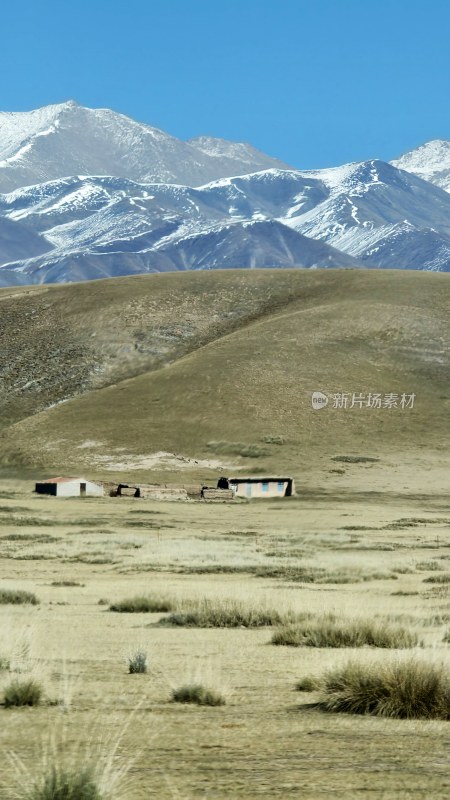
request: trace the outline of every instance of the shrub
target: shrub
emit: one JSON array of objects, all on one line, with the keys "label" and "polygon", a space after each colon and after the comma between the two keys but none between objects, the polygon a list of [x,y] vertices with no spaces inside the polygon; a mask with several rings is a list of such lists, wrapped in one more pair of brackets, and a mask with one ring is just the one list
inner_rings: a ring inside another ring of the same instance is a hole
[{"label": "shrub", "polygon": [[73,770],[52,767],[43,777],[33,784],[30,790],[23,795],[23,800],[102,800],[102,795],[97,785],[97,781],[91,768],[81,767]]},{"label": "shrub", "polygon": [[146,652],[138,648],[128,659],[129,674],[142,674],[147,673],[148,665]]},{"label": "shrub", "polygon": [[450,583],[450,574],[446,573],[445,574],[433,575],[429,576],[422,581],[425,583],[442,584],[446,584]]},{"label": "shrub", "polygon": [[125,600],[110,604],[109,609],[111,611],[123,613],[152,613],[173,611],[174,603],[170,598],[147,595],[149,596],[138,596]]},{"label": "shrub", "polygon": [[323,677],[322,696],[319,707],[326,711],[376,715],[385,717],[435,719],[450,719],[450,682],[447,670],[443,667],[411,659],[407,661],[373,665],[351,663],[331,671]]},{"label": "shrub", "polygon": [[173,702],[186,703],[191,703],[199,705],[219,706],[224,705],[226,701],[220,692],[210,689],[200,684],[190,684],[182,686],[178,689],[173,690],[171,698]]},{"label": "shrub", "polygon": [[33,680],[19,681],[21,680],[13,680],[6,688],[4,694],[4,703],[6,708],[12,707],[31,706],[35,706],[39,705],[42,697],[42,688],[40,684]]},{"label": "shrub", "polygon": [[40,603],[35,594],[26,591],[16,590],[0,589],[0,604],[30,604],[35,605]]},{"label": "shrub", "polygon": [[284,626],[274,633],[271,643],[277,645],[321,647],[361,647],[365,645],[386,648],[406,648],[415,646],[419,642],[416,634],[404,628],[391,626],[376,622],[360,620],[344,621],[327,617],[317,621],[307,621],[303,624],[299,624]]},{"label": "shrub", "polygon": [[248,607],[234,600],[215,601],[206,598],[190,603],[186,611],[181,611],[171,614],[167,617],[162,619],[161,623],[177,626],[207,628],[254,628],[274,625],[283,623],[283,616],[277,611],[264,608]]}]

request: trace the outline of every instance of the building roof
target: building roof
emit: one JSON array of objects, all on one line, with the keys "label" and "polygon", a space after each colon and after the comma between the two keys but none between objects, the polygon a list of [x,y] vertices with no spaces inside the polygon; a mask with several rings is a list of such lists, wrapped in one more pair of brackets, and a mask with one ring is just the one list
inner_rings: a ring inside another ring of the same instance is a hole
[{"label": "building roof", "polygon": [[75,481],[86,482],[94,482],[92,481],[88,481],[84,478],[76,477],[57,477],[38,481],[38,483],[62,483]]},{"label": "building roof", "polygon": [[283,476],[276,476],[242,475],[236,476],[221,476],[229,481],[258,482],[265,482],[292,481],[294,477],[290,476],[289,477]]}]

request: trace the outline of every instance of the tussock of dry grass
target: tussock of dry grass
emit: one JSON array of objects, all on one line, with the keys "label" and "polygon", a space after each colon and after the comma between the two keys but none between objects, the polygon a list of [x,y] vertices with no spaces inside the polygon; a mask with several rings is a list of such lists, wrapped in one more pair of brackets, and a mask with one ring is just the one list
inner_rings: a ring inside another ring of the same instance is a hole
[{"label": "tussock of dry grass", "polygon": [[283,615],[276,610],[258,606],[251,607],[236,600],[212,600],[204,598],[185,604],[185,610],[176,611],[163,619],[160,623],[174,626],[208,628],[255,628],[276,625],[288,620],[289,615]]},{"label": "tussock of dry grass", "polygon": [[176,571],[182,574],[251,574],[255,572],[257,568],[252,565],[212,564],[205,564],[201,565],[192,565],[184,566]]},{"label": "tussock of dry grass", "polygon": [[329,671],[322,679],[320,708],[329,712],[343,712],[357,714],[366,714],[407,719],[450,719],[450,681],[448,670],[441,666],[411,659],[407,661],[382,664],[366,664],[350,663],[343,667]]},{"label": "tussock of dry grass", "polygon": [[272,638],[272,644],[300,647],[328,647],[332,648],[369,646],[385,648],[409,648],[418,644],[418,638],[415,633],[402,627],[389,625],[382,622],[375,622],[368,620],[354,620],[342,621],[330,617],[320,620],[310,620],[300,624],[292,624],[281,628],[275,632]]},{"label": "tussock of dry grass", "polygon": [[146,674],[148,669],[148,664],[147,653],[143,649],[139,648],[133,654],[129,656],[128,661],[128,668],[129,674]]},{"label": "tussock of dry grass", "polygon": [[257,567],[254,572],[257,577],[276,578],[303,583],[328,584],[344,584],[364,582],[374,580],[397,579],[397,575],[391,572],[371,571],[365,571],[359,568],[347,568],[343,567],[332,570],[328,570],[318,567],[302,567],[283,565]]},{"label": "tussock of dry grass", "polygon": [[446,584],[450,583],[450,576],[449,572],[444,574],[434,575],[429,576],[423,580],[424,583],[441,584]]},{"label": "tussock of dry grass", "polygon": [[122,613],[149,613],[168,612],[173,610],[175,606],[174,601],[168,597],[152,595],[139,595],[132,598],[110,604],[109,609],[110,611]]},{"label": "tussock of dry grass", "polygon": [[313,692],[319,690],[321,686],[321,682],[319,678],[317,678],[310,676],[305,676],[297,682],[295,687],[297,691],[304,692]]},{"label": "tussock of dry grass", "polygon": [[80,765],[80,769],[69,770],[53,767],[38,781],[29,789],[24,792],[22,796],[23,800],[103,800],[104,795],[99,790],[93,770]]},{"label": "tussock of dry grass", "polygon": [[41,701],[43,692],[41,685],[34,680],[14,680],[7,686],[4,692],[4,704],[6,708],[14,707],[33,706],[39,705]]},{"label": "tussock of dry grass", "polygon": [[425,561],[415,563],[415,569],[418,571],[438,571],[443,569],[444,567],[435,560]]},{"label": "tussock of dry grass", "polygon": [[35,594],[26,591],[16,590],[0,589],[0,604],[24,604],[37,605],[39,601]]},{"label": "tussock of dry grass", "polygon": [[173,702],[184,703],[190,703],[205,706],[220,706],[225,704],[225,699],[221,693],[215,690],[207,688],[201,684],[188,684],[172,691],[171,698]]},{"label": "tussock of dry grass", "polygon": [[86,585],[83,583],[81,583],[77,581],[71,580],[62,580],[60,581],[53,581],[50,585],[53,587],[61,587],[59,588],[65,587],[63,588],[70,587],[83,587]]},{"label": "tussock of dry grass", "polygon": [[49,543],[53,543],[59,541],[58,537],[50,536],[52,535],[44,534],[25,533],[11,532],[13,533],[6,534],[0,537],[0,541],[34,542],[42,544]]}]

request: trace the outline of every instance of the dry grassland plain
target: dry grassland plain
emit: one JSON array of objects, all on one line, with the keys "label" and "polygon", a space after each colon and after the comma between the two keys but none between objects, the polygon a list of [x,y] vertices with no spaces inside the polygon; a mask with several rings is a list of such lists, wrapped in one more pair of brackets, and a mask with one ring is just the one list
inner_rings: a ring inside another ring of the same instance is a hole
[{"label": "dry grassland plain", "polygon": [[[325,711],[321,677],[350,663],[373,670],[413,662],[450,673],[449,334],[448,275],[348,270],[252,270],[210,274],[144,276],[56,287],[25,287],[0,291],[3,359],[0,383],[0,703],[2,764],[0,798],[23,800],[34,778],[53,765],[79,769],[82,762],[99,770],[106,800],[227,800],[259,798],[359,798],[428,800],[450,796],[449,760],[450,721],[442,714],[405,718]],[[61,499],[34,495],[34,481],[57,474],[176,483],[214,482],[228,472],[294,475],[298,494],[292,498],[221,503],[165,502],[127,498]],[[416,393],[414,409],[311,409],[311,391]],[[14,708],[17,686],[31,680],[43,689],[39,705]],[[204,704],[173,702],[174,696],[203,698]]]},{"label": "dry grassland plain", "polygon": [[[35,677],[44,687],[44,701],[36,708],[2,709],[1,739],[4,756],[0,785],[0,797],[11,797],[25,779],[15,761],[5,757],[13,753],[35,776],[49,755],[59,763],[90,757],[128,771],[116,796],[130,798],[313,798],[317,797],[442,798],[449,796],[448,757],[450,722],[435,720],[406,720],[327,713],[313,707],[317,694],[296,691],[296,682],[355,659],[361,664],[411,657],[450,667],[446,635],[450,625],[449,582],[428,582],[450,574],[450,518],[444,485],[422,500],[400,495],[368,497],[363,490],[369,468],[354,466],[354,494],[330,490],[326,497],[311,494],[285,501],[263,501],[232,505],[159,503],[130,499],[66,499],[33,497],[31,483],[3,481],[0,517],[0,563],[3,588],[34,592],[38,605],[1,605],[2,637],[0,656],[10,663],[0,674],[3,688],[15,677]],[[168,613],[117,613],[108,606],[137,596],[149,596],[172,601],[179,610],[206,598],[220,606],[232,599],[246,609],[308,615],[316,622],[331,612],[341,621],[369,620],[405,628],[418,636],[419,644],[411,649],[302,647],[276,647],[270,642],[276,627],[198,628],[160,624]],[[215,707],[171,703],[171,691],[185,684],[200,683],[224,694],[227,704]],[[139,648],[148,654],[148,672],[129,675],[127,658]]]}]

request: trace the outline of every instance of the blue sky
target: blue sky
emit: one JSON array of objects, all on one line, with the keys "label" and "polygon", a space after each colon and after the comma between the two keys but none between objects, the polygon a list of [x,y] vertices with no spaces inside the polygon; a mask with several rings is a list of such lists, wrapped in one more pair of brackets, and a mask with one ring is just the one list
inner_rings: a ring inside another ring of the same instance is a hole
[{"label": "blue sky", "polygon": [[183,138],[204,134],[247,141],[299,168],[323,167],[375,157],[388,160],[432,138],[450,138],[450,4],[449,0],[214,0],[74,0],[21,0],[21,4],[3,4],[1,13],[2,41],[0,52],[0,110],[25,110],[72,98],[84,105],[113,108]]}]

